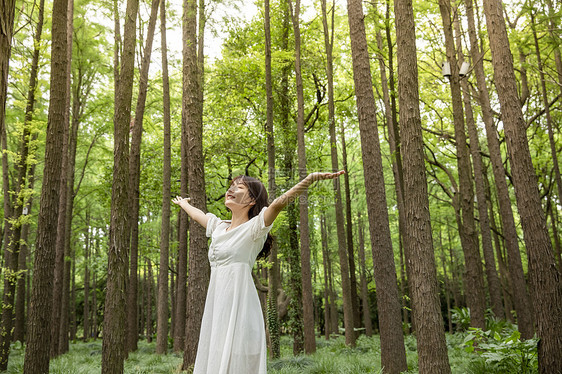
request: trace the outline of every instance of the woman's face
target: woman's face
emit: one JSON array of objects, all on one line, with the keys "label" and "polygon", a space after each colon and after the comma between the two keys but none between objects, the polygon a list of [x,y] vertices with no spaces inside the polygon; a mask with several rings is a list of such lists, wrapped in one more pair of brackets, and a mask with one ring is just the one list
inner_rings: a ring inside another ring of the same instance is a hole
[{"label": "woman's face", "polygon": [[235,180],[227,191],[225,195],[225,205],[230,209],[238,207],[244,207],[249,206],[254,204],[254,201],[250,195],[249,189],[245,184],[240,181]]}]

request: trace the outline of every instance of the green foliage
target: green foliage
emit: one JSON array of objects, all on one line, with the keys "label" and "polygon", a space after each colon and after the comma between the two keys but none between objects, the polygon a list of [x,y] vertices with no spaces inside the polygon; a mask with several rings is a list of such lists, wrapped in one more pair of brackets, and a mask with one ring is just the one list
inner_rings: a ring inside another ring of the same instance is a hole
[{"label": "green foliage", "polygon": [[[488,330],[484,330],[477,328],[470,328],[469,333],[464,340],[463,344],[467,352],[471,353],[476,352],[486,364],[485,368],[485,373],[514,373],[529,374],[538,372],[537,347],[538,339],[521,340],[519,331],[512,327],[496,328]],[[478,360],[474,365],[474,373],[477,373],[481,366]]]},{"label": "green foliage", "polygon": [[470,312],[468,308],[462,308],[456,307],[452,309],[451,317],[453,322],[457,325],[457,331],[462,331],[467,330],[470,326]]}]

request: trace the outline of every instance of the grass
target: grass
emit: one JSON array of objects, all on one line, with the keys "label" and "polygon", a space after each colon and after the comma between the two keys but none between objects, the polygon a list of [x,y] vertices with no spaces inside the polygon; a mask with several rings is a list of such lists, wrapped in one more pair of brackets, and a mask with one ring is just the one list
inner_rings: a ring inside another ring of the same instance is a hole
[{"label": "grass", "polygon": [[[292,339],[285,335],[281,341],[281,358],[268,361],[268,374],[360,374],[364,373],[375,374],[382,373],[380,359],[380,336],[369,337],[360,336],[354,348],[347,347],[343,335],[327,340],[318,337],[316,354],[292,356]],[[137,351],[130,354],[125,363],[125,374],[175,374],[186,373],[181,371],[182,355],[175,353],[160,355],[155,354],[155,344],[141,340]],[[71,343],[69,353],[50,361],[50,373],[63,374],[88,374],[101,372],[101,361],[102,343],[98,341],[85,343]],[[468,334],[447,334],[447,344],[452,374],[479,374],[490,373],[490,367],[480,355],[464,351],[463,343]],[[24,350],[20,343],[12,344],[8,373],[23,373]],[[405,345],[409,374],[417,373],[417,344],[414,336],[405,336]]]}]

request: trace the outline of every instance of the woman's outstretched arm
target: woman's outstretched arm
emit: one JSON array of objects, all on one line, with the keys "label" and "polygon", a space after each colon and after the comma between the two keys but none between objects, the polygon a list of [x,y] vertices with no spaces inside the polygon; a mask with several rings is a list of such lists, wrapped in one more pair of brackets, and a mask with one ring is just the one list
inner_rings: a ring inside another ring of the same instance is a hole
[{"label": "woman's outstretched arm", "polygon": [[268,226],[272,224],[282,210],[290,203],[295,200],[313,183],[320,180],[331,179],[337,178],[345,172],[343,170],[335,173],[311,173],[305,178],[289,190],[280,196],[271,203],[264,213],[264,217],[265,225]]},{"label": "woman's outstretched arm", "polygon": [[201,225],[205,228],[207,227],[207,223],[209,218],[203,211],[189,204],[190,198],[184,198],[177,196],[171,201],[180,206],[190,217]]}]

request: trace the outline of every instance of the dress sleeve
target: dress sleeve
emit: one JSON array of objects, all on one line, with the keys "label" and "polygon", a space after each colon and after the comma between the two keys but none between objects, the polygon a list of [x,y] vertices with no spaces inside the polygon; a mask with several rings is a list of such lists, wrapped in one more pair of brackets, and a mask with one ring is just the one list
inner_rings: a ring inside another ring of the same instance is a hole
[{"label": "dress sleeve", "polygon": [[265,225],[264,217],[265,211],[268,207],[264,207],[258,215],[253,220],[251,230],[252,240],[256,241],[257,240],[264,237],[268,234],[272,227],[272,225],[266,226]]},{"label": "dress sleeve", "polygon": [[206,231],[206,236],[210,238],[213,232],[221,222],[221,221],[217,216],[212,213],[206,213],[206,216],[209,217],[207,224]]}]

